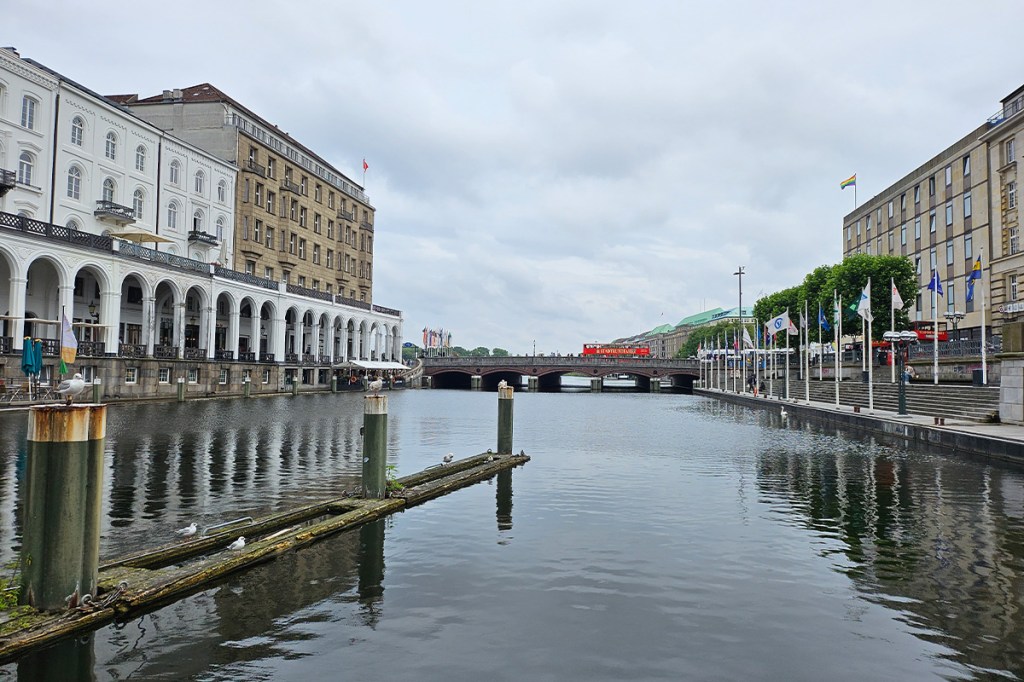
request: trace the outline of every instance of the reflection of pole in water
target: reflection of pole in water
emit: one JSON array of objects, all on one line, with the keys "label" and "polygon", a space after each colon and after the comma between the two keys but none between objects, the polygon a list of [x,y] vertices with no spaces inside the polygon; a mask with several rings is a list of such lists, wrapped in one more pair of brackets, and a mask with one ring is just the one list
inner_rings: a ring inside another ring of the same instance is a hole
[{"label": "reflection of pole in water", "polygon": [[60,641],[52,646],[39,651],[29,653],[18,659],[18,682],[37,682],[45,680],[59,680],[63,682],[95,682],[94,632],[89,634]]},{"label": "reflection of pole in water", "polygon": [[384,555],[384,527],[385,519],[381,519],[360,526],[358,570],[358,594],[363,610],[365,624],[374,627],[379,619],[379,611],[376,607],[383,601]]},{"label": "reflection of pole in water", "polygon": [[511,469],[505,469],[497,473],[496,511],[497,527],[499,531],[504,531],[512,529],[512,474]]}]

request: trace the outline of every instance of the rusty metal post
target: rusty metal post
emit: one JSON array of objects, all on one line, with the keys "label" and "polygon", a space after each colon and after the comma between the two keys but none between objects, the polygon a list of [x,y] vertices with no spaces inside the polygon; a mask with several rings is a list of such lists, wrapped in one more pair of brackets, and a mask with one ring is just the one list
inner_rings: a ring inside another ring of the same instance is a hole
[{"label": "rusty metal post", "polygon": [[96,594],[98,568],[106,405],[73,405],[69,406],[35,406],[30,409],[28,431],[28,449],[24,511],[24,539],[21,555],[22,576],[21,603],[45,610],[59,609],[75,604],[85,594]]}]

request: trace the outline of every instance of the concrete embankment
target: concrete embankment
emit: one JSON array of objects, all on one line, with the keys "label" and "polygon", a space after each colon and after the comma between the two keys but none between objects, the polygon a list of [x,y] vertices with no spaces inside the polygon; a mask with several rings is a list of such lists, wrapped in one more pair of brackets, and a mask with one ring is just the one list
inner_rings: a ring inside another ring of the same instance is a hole
[{"label": "concrete embankment", "polygon": [[942,424],[935,424],[936,418],[919,415],[902,415],[877,409],[870,413],[864,408],[830,404],[759,397],[748,394],[695,388],[693,393],[754,408],[781,412],[783,406],[790,417],[811,420],[819,424],[881,435],[943,449],[956,453],[962,453],[1020,464],[1024,464],[1024,427],[997,423],[981,423],[963,419],[942,418]]}]

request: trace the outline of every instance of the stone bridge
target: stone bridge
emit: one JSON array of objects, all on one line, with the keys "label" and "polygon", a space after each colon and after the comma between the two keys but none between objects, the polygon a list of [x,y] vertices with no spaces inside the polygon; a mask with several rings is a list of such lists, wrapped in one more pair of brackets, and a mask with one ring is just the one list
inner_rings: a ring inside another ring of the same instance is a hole
[{"label": "stone bridge", "polygon": [[525,376],[529,390],[558,390],[561,385],[561,377],[569,373],[591,379],[591,390],[602,390],[604,377],[623,375],[634,377],[640,390],[659,391],[665,386],[688,393],[699,376],[698,360],[638,358],[612,358],[588,356],[511,356],[503,357],[422,357],[425,384],[437,388],[458,388],[494,391],[502,379],[515,386],[520,386]]}]

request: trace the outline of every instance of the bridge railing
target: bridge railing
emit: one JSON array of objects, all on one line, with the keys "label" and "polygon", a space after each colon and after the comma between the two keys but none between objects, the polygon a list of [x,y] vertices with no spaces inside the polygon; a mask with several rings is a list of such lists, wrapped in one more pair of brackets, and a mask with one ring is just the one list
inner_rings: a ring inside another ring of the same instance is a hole
[{"label": "bridge railing", "polygon": [[424,363],[432,367],[450,367],[454,368],[471,367],[510,367],[514,366],[533,367],[560,367],[569,366],[590,367],[598,366],[605,367],[623,366],[623,368],[634,367],[675,369],[688,368],[696,369],[699,364],[697,360],[683,359],[597,357],[589,356],[514,356],[496,357],[492,356],[454,357],[423,357]]}]

